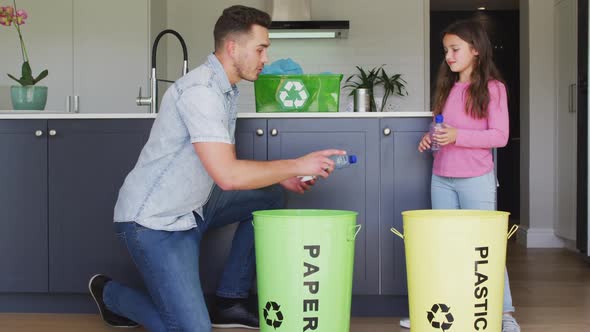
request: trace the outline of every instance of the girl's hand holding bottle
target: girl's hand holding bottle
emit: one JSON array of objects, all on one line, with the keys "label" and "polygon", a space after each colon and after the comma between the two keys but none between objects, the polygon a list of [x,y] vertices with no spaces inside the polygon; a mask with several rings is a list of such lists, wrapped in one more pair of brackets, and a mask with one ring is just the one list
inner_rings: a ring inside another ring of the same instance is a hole
[{"label": "girl's hand holding bottle", "polygon": [[438,130],[437,131],[434,135],[434,139],[437,141],[440,146],[444,146],[446,145],[455,143],[457,134],[457,129],[447,124],[443,124],[443,128]]},{"label": "girl's hand holding bottle", "polygon": [[432,136],[432,140],[431,139],[431,133],[425,133],[422,138],[419,144],[418,148],[419,152],[423,152],[431,149],[432,144],[434,139],[438,144],[439,146],[443,146],[455,143],[457,134],[457,129],[447,124],[443,124],[443,128],[437,130]]},{"label": "girl's hand holding bottle", "polygon": [[418,148],[419,152],[423,152],[428,150],[431,148],[431,144],[430,133],[428,133],[428,132],[424,134],[419,144]]}]

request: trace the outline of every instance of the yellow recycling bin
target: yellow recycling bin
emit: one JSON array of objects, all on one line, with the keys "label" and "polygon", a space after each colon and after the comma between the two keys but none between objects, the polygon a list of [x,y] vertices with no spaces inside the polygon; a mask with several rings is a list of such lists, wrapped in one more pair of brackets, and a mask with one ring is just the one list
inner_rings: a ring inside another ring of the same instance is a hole
[{"label": "yellow recycling bin", "polygon": [[507,239],[517,231],[517,225],[508,231],[508,212],[475,210],[416,210],[402,212],[404,234],[392,228],[392,232],[404,240],[406,257],[411,331],[426,332],[447,331],[451,332],[480,331],[501,332],[501,329]]}]

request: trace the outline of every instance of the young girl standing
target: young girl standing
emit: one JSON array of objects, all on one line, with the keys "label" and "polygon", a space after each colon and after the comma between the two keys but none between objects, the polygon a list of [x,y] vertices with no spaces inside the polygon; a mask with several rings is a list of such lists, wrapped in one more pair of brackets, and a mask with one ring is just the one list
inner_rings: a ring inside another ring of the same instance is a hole
[{"label": "young girl standing", "polygon": [[[442,35],[445,57],[439,69],[433,107],[434,116],[442,114],[444,118],[443,129],[439,130],[433,135],[433,139],[440,145],[440,150],[434,154],[433,172],[431,186],[432,209],[463,209],[496,210],[496,180],[492,155],[492,149],[507,145],[509,130],[509,121],[506,90],[499,73],[492,59],[492,46],[483,25],[475,21],[459,21],[446,28]],[[507,272],[505,278],[502,328],[504,332],[519,332],[520,328],[512,315],[514,311]],[[418,150],[422,152],[429,149],[432,143],[429,134],[425,134],[419,144]]]}]

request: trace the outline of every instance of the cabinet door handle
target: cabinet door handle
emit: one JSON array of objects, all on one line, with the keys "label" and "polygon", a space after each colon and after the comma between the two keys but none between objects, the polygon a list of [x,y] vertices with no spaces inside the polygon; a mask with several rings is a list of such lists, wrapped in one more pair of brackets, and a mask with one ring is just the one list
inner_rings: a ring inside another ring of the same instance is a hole
[{"label": "cabinet door handle", "polygon": [[389,136],[391,133],[391,129],[389,128],[385,128],[383,129],[383,133],[385,136]]},{"label": "cabinet door handle", "polygon": [[568,87],[568,112],[571,113],[572,111],[572,84],[569,84]]},{"label": "cabinet door handle", "polygon": [[66,112],[72,112],[71,104],[71,100],[72,96],[66,96]]},{"label": "cabinet door handle", "polygon": [[264,134],[264,130],[262,129],[256,129],[256,135],[259,136],[263,136]]},{"label": "cabinet door handle", "polygon": [[278,130],[276,129],[272,129],[271,132],[271,136],[277,136],[278,134]]},{"label": "cabinet door handle", "polygon": [[79,96],[75,95],[77,96],[74,96],[74,111],[75,113],[79,113],[80,110],[79,109],[80,104],[79,101]]},{"label": "cabinet door handle", "polygon": [[41,130],[36,130],[35,132],[35,136],[38,137],[42,136],[43,135],[43,131]]},{"label": "cabinet door handle", "polygon": [[55,129],[51,129],[49,132],[50,137],[51,136],[55,136],[57,135],[57,131]]},{"label": "cabinet door handle", "polygon": [[574,84],[570,84],[569,89],[569,101],[570,99],[569,111],[570,113],[574,113],[576,112],[577,104],[577,88],[576,90],[577,84],[573,83]]}]

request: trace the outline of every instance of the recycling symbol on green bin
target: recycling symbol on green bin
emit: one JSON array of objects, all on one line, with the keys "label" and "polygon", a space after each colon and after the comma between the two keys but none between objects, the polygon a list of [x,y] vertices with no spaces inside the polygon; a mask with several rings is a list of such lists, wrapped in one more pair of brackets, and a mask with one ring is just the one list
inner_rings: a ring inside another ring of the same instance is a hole
[{"label": "recycling symbol on green bin", "polygon": [[276,98],[277,101],[283,109],[290,110],[303,108],[309,98],[309,93],[301,80],[290,79],[292,80],[287,80],[281,85],[277,91]]},{"label": "recycling symbol on green bin", "polygon": [[280,309],[280,305],[272,301],[268,301],[263,310],[263,314],[265,321],[267,325],[272,327],[275,329],[281,326],[284,317]]},{"label": "recycling symbol on green bin", "polygon": [[454,317],[450,312],[450,307],[444,304],[434,304],[431,309],[431,310],[427,312],[427,316],[428,320],[433,328],[438,329],[445,331],[450,329],[454,321]]}]

